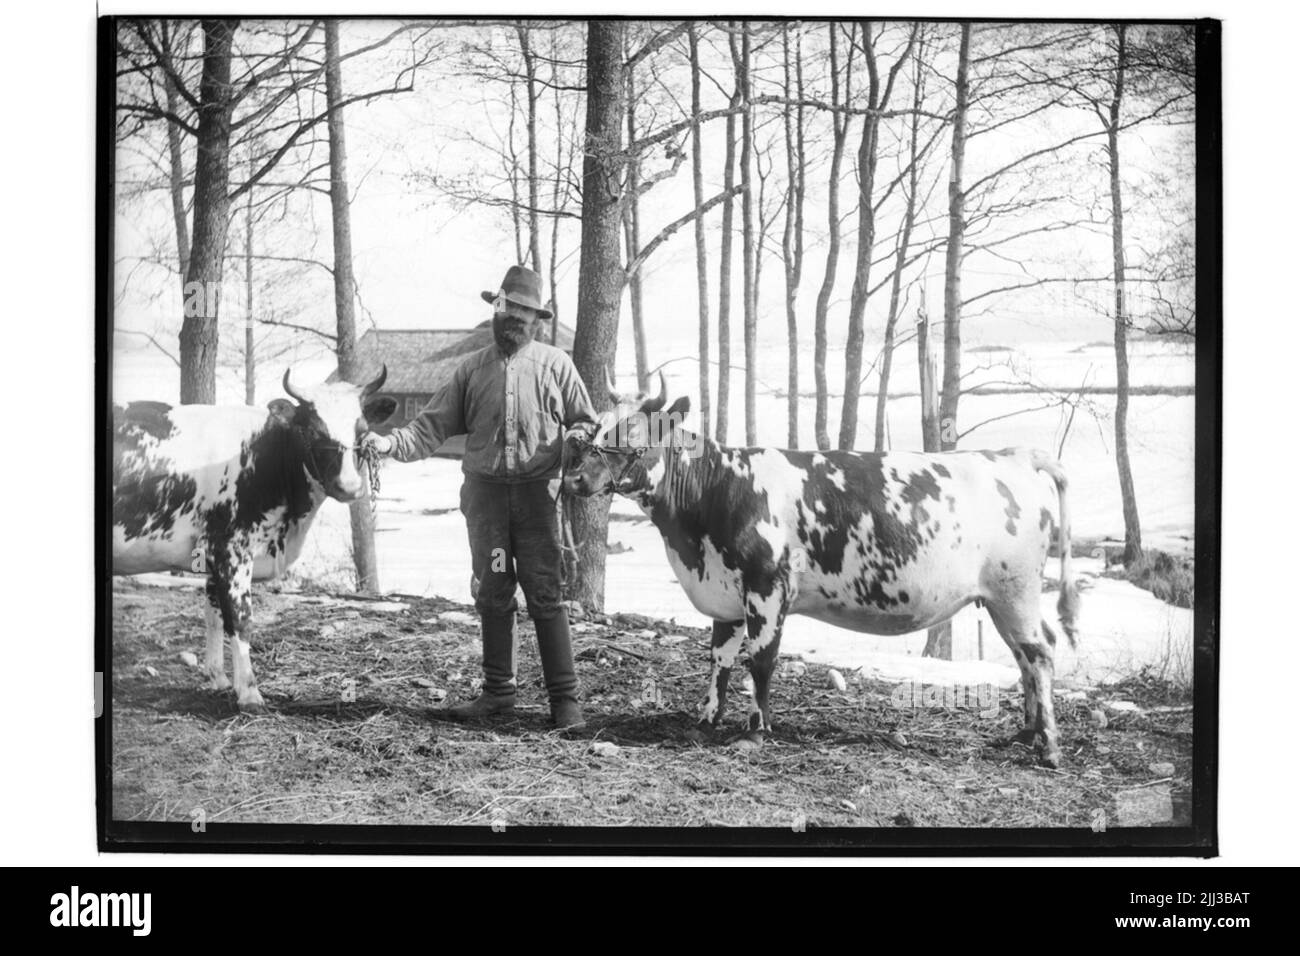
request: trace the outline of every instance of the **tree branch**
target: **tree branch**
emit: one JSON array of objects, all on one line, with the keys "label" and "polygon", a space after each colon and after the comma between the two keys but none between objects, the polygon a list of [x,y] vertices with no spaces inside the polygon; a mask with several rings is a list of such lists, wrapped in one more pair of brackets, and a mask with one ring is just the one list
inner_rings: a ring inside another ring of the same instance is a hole
[{"label": "tree branch", "polygon": [[667,226],[639,251],[635,258],[624,268],[625,282],[633,276],[654,251],[683,226],[694,221],[728,198],[738,194],[744,190],[747,184],[742,183],[720,193],[702,205],[671,223]]}]

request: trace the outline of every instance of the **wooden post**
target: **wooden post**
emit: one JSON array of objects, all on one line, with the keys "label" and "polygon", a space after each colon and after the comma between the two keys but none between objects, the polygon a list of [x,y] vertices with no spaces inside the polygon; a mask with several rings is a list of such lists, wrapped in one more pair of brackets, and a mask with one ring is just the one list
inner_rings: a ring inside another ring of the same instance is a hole
[{"label": "wooden post", "polygon": [[983,630],[983,619],[979,618],[977,621],[977,637],[978,659],[982,661],[984,657]]}]

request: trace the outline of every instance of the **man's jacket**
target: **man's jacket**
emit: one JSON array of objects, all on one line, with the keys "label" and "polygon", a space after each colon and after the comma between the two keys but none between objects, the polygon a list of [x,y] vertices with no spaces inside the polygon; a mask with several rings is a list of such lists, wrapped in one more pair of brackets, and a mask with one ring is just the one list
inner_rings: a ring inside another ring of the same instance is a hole
[{"label": "man's jacket", "polygon": [[596,418],[587,391],[569,356],[559,348],[533,341],[508,358],[495,343],[467,356],[447,383],[409,424],[390,433],[392,458],[405,462],[429,457],[448,437],[467,435],[462,469],[469,478],[506,483],[556,478],[560,475],[564,440],[569,431],[595,428]]}]

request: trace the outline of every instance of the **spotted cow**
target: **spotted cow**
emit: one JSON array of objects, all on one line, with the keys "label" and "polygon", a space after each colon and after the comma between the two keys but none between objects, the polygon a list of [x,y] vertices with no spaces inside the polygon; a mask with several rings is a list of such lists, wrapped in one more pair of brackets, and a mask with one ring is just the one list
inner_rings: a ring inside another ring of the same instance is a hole
[{"label": "spotted cow", "polygon": [[252,581],[278,577],[298,556],[313,519],[327,496],[344,502],[359,499],[366,490],[354,448],[358,436],[391,416],[397,403],[391,398],[370,399],[386,378],[386,369],[365,387],[341,382],[296,390],[287,370],[282,385],[295,402],[276,398],[264,409],[247,406],[181,405],[144,401],[113,407],[112,573],[124,575],[166,570],[206,571],[206,672],[214,689],[230,688],[224,665],[224,637],[230,637],[236,698],[241,709],[259,709],[264,703],[252,673],[248,636]]},{"label": "spotted cow", "polygon": [[631,403],[612,391],[617,409],[589,441],[570,451],[564,490],[582,496],[614,492],[634,497],[663,537],[669,563],[694,607],[713,620],[712,669],[696,737],[710,735],[723,714],[729,672],[746,641],[754,690],[747,732],[737,744],[756,746],[771,727],[769,690],[786,614],[803,614],[842,628],[873,634],[900,635],[939,625],[970,602],[982,602],[1019,665],[1024,693],[1024,727],[1017,740],[1038,744],[1043,763],[1058,766],[1060,755],[1052,698],[1055,629],[1040,614],[1041,579],[1053,530],[1053,504],[1058,505],[1061,587],[1057,613],[1072,646],[1076,637],[1077,592],[1071,576],[1066,476],[1058,463],[1042,452],[1024,449],[940,453],[807,451],[725,447],[679,426],[690,406],[684,397],[666,410],[662,378],[659,396]]}]

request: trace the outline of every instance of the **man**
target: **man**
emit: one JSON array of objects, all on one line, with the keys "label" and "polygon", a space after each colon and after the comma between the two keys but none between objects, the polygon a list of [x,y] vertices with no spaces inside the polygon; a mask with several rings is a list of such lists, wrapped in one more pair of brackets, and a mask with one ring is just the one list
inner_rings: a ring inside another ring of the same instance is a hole
[{"label": "man", "polygon": [[540,277],[522,265],[509,268],[499,290],[480,294],[493,306],[493,344],[467,356],[450,380],[413,421],[385,436],[366,435],[377,451],[404,463],[428,457],[450,436],[466,434],[460,507],[466,519],[474,577],[480,581],[475,601],[482,627],[484,684],[478,699],[448,709],[447,716],[462,720],[512,711],[516,698],[516,584],[522,586],[536,632],[553,722],[560,728],[582,725],[566,608],[561,602],[562,555],[556,511],[564,441],[574,432],[594,429],[596,420],[587,391],[569,356],[560,349],[533,340],[539,323],[553,314],[542,306]]}]

